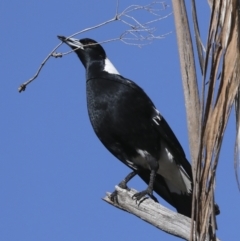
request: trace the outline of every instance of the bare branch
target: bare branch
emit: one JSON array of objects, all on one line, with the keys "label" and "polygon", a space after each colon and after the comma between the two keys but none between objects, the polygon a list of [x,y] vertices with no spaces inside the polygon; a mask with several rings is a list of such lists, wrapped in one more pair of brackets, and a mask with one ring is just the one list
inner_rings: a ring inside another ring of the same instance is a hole
[{"label": "bare branch", "polygon": [[57,45],[51,52],[44,60],[41,64],[35,75],[27,81],[20,85],[20,87],[18,89],[19,92],[25,91],[27,85],[29,84],[38,77],[39,74],[45,64],[50,58],[53,54],[56,49],[61,45],[61,43]]},{"label": "bare branch", "polygon": [[118,16],[119,6],[119,0],[117,0],[116,7],[115,17],[116,16]]},{"label": "bare branch", "polygon": [[119,194],[117,195],[118,203],[114,203],[109,199],[110,193],[107,193],[107,196],[104,197],[103,200],[112,205],[120,209],[130,213],[138,217],[159,229],[165,232],[183,239],[188,240],[190,239],[191,221],[188,217],[182,215],[168,209],[160,204],[153,201],[152,199],[148,198],[145,199],[139,203],[132,199],[132,197],[137,191],[132,189],[128,191],[117,186],[115,187]]},{"label": "bare branch", "polygon": [[[161,9],[152,7],[161,4],[165,10],[166,6],[161,2],[155,1],[145,6],[137,5],[132,5],[128,7],[120,13],[118,13],[119,5],[119,0],[117,0],[115,16],[112,18],[104,22],[77,32],[73,34],[68,37],[69,38],[73,37],[91,30],[94,30],[116,21],[120,21],[126,25],[131,28],[122,33],[119,37],[104,41],[99,43],[107,43],[107,42],[120,40],[121,42],[139,47],[143,47],[144,45],[149,44],[155,39],[160,39],[165,37],[169,33],[162,35],[154,35],[155,28],[149,26],[152,24],[163,19],[170,15],[170,14],[163,17],[159,17],[159,15],[154,12]],[[67,54],[74,52],[75,51],[71,51],[64,53],[57,53],[55,52],[62,43],[60,43],[51,51],[41,64],[35,75],[27,81],[22,84],[18,89],[19,93],[25,90],[27,85],[37,78],[46,62],[52,57],[61,57]],[[138,10],[142,10],[154,16],[157,16],[157,19],[150,20],[143,24],[134,17],[128,14]],[[126,35],[133,35],[133,31],[136,37],[137,38],[127,38]],[[132,24],[122,18],[129,18],[135,24]],[[138,43],[140,41],[143,43]]]}]

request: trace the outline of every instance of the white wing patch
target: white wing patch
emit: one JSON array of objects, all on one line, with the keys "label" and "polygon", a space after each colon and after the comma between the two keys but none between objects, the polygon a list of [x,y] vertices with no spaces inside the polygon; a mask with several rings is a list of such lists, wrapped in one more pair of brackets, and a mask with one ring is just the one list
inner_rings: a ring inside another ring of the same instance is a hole
[{"label": "white wing patch", "polygon": [[108,72],[110,74],[116,74],[120,75],[120,74],[108,58],[106,58],[105,61],[104,71]]},{"label": "white wing patch", "polygon": [[167,148],[165,148],[165,150],[166,152],[170,162],[171,162],[175,161],[173,159],[173,155],[169,152]]},{"label": "white wing patch", "polygon": [[[192,190],[191,182],[190,178],[183,168],[182,166],[177,165],[174,159],[174,157],[171,153],[166,146],[162,146],[161,152],[159,160],[159,166],[158,173],[162,176],[163,176],[171,192],[173,192],[179,194],[183,193],[190,194]],[[163,142],[162,145],[164,145]]]},{"label": "white wing patch", "polygon": [[[182,166],[177,165],[174,159],[174,157],[168,148],[168,147],[163,144],[159,160],[159,168],[157,172],[159,174],[164,177],[165,180],[170,191],[175,193],[180,194],[184,193],[189,194],[192,192],[192,184],[190,178],[183,168]],[[132,164],[128,160],[128,164],[134,168],[134,164],[138,166],[142,166],[143,168],[150,169],[150,168],[146,159],[146,157],[150,155],[146,150],[136,149],[136,150],[139,155],[134,158]]]},{"label": "white wing patch", "polygon": [[156,114],[157,115],[153,117],[152,119],[158,126],[160,124],[161,118],[160,113],[154,106],[153,108]]},{"label": "white wing patch", "polygon": [[[174,157],[168,147],[163,143],[162,144],[160,156],[158,161],[159,163],[159,168],[157,172],[159,174],[164,178],[167,185],[170,191],[174,193],[181,194],[191,194],[192,190],[192,182],[189,176],[185,171],[182,166],[178,165],[175,161]],[[136,150],[139,155],[138,155],[131,160],[132,161],[127,160],[128,165],[134,169],[137,169],[137,166],[140,166],[146,169],[150,169],[148,162],[145,158],[151,154],[146,151],[147,150],[136,149]]]},{"label": "white wing patch", "polygon": [[149,167],[149,165],[146,159],[146,156],[150,155],[147,151],[139,149],[136,149],[136,150],[139,155],[135,157],[132,159],[133,163],[137,166],[140,166],[147,169],[151,169]]},{"label": "white wing patch", "polygon": [[186,192],[190,194],[192,191],[192,187],[191,183],[192,184],[190,180],[189,181],[189,177],[182,167],[181,165],[180,167],[180,173],[182,177],[182,179],[185,184],[187,190],[188,191]]},{"label": "white wing patch", "polygon": [[134,163],[128,160],[126,160],[126,161],[128,165],[129,166],[135,170],[137,170],[137,168]]},{"label": "white wing patch", "polygon": [[153,108],[158,116],[159,114],[160,116],[160,113],[154,106]]},{"label": "white wing patch", "polygon": [[139,149],[137,149],[137,152],[143,157],[145,157],[150,154],[147,152],[147,151]]}]

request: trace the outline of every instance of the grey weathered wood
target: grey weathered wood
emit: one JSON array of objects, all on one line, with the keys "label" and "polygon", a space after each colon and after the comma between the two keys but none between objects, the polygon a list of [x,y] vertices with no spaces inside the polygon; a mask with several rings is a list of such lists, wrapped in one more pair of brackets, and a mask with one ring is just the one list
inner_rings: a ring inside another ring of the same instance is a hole
[{"label": "grey weathered wood", "polygon": [[115,187],[118,193],[117,200],[118,198],[118,204],[112,202],[109,198],[110,193],[106,193],[108,194],[102,199],[112,205],[120,209],[128,212],[138,217],[159,229],[170,234],[189,241],[190,236],[191,224],[191,220],[187,217],[170,210],[160,204],[153,201],[152,199],[148,198],[145,199],[140,203],[132,199],[132,197],[137,191],[132,189],[128,191],[117,186],[116,187]]}]

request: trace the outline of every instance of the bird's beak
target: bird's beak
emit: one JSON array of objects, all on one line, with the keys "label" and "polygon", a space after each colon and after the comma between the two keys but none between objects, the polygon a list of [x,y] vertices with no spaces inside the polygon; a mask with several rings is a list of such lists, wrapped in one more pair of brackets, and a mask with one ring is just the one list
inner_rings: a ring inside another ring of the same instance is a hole
[{"label": "bird's beak", "polygon": [[78,48],[83,50],[84,49],[82,44],[80,43],[78,39],[70,38],[68,38],[64,36],[57,36],[60,40],[64,42],[71,47],[73,47]]}]

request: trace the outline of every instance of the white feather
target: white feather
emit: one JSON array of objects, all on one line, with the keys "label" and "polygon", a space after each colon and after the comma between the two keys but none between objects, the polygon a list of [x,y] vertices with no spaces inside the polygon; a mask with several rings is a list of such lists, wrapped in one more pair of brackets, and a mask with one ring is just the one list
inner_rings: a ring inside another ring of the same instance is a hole
[{"label": "white feather", "polygon": [[149,165],[146,159],[146,156],[150,154],[145,150],[138,149],[136,150],[139,155],[134,158],[133,159],[133,163],[137,165],[138,166],[140,166],[147,169],[151,169],[149,167]]},{"label": "white feather", "polygon": [[161,118],[160,113],[154,106],[153,108],[156,114],[157,115],[153,117],[152,119],[158,126],[160,124]]},{"label": "white feather", "polygon": [[119,75],[120,74],[115,67],[107,57],[105,60],[105,62],[104,71],[108,72],[110,74],[118,74]]},{"label": "white feather", "polygon": [[[190,194],[192,191],[191,181],[190,178],[183,168],[182,166],[177,165],[172,154],[169,150],[167,146],[165,146],[163,142],[162,145],[160,157],[158,161],[159,163],[159,168],[157,172],[159,174],[164,178],[169,189],[172,192],[179,194],[185,193],[186,194]],[[136,149],[136,150],[139,155],[135,157],[132,161],[134,162],[131,162],[127,161],[129,165],[133,167],[134,165],[141,166],[150,170],[149,164],[148,163],[146,159],[146,157],[150,155],[146,150]]]},{"label": "white feather", "polygon": [[128,160],[126,160],[127,164],[135,170],[137,170],[137,168],[134,163]]},{"label": "white feather", "polygon": [[182,166],[177,165],[175,161],[173,156],[167,147],[162,147],[162,149],[159,161],[159,166],[158,173],[164,177],[170,190],[173,192],[180,194],[181,193],[187,193],[187,194],[191,193],[191,181],[189,177],[185,171],[183,170]]}]

